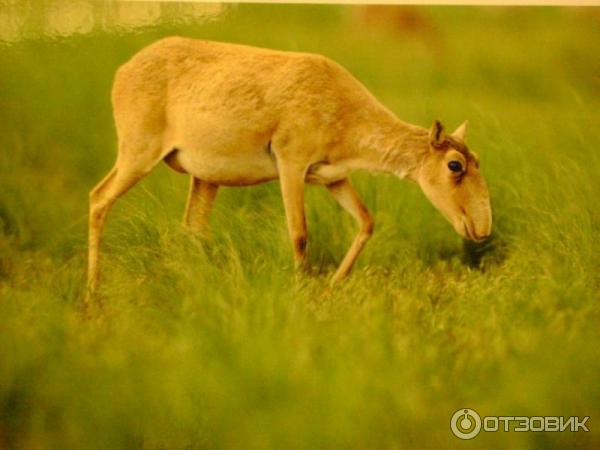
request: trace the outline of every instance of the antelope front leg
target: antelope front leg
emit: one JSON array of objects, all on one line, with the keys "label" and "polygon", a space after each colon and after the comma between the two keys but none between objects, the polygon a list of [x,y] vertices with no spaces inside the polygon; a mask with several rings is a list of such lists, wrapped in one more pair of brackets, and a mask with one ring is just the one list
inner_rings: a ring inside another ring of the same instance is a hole
[{"label": "antelope front leg", "polygon": [[327,188],[337,202],[356,219],[360,225],[360,229],[351,246],[331,280],[332,284],[337,282],[347,276],[356,260],[373,232],[374,224],[372,217],[348,179],[346,179],[327,185]]},{"label": "antelope front leg", "polygon": [[195,231],[206,233],[207,229],[209,214],[217,194],[218,186],[201,180],[192,176],[190,184],[190,188],[185,212],[183,222],[184,225]]},{"label": "antelope front leg", "polygon": [[279,161],[278,166],[280,179],[281,189],[288,227],[288,232],[293,245],[295,266],[297,270],[306,268],[307,227],[306,226],[304,206],[304,190],[305,168],[297,165]]}]

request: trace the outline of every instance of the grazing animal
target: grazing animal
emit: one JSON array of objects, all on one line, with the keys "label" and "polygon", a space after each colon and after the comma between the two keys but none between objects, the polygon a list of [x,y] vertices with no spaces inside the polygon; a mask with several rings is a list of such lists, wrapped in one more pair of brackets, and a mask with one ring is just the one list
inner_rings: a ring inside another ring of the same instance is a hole
[{"label": "grazing animal", "polygon": [[112,100],[118,139],[118,155],[113,168],[90,193],[88,292],[96,290],[99,274],[98,263],[101,234],[108,213],[113,203],[163,160],[176,171],[190,175],[191,183],[183,223],[195,230],[203,230],[219,186],[248,186],[279,178],[289,234],[297,268],[305,265],[307,237],[304,204],[304,183],[323,184],[339,204],[357,220],[360,230],[333,277],[335,282],[346,276],[372,233],[374,221],[347,177],[356,169],[391,173],[418,183],[426,195],[463,237],[478,241],[486,238],[491,232],[491,208],[486,184],[479,170],[478,157],[465,146],[466,122],[449,135],[436,120],[430,130],[400,121],[344,68],[328,58],[313,54],[286,52],[170,36],[143,49],[118,69],[113,85]]}]

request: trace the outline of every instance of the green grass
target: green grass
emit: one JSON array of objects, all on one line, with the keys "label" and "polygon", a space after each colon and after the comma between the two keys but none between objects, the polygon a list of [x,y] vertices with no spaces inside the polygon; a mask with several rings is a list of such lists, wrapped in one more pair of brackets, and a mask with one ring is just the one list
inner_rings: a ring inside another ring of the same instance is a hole
[{"label": "green grass", "polygon": [[[501,449],[598,448],[600,444],[600,254],[600,147],[599,24],[591,12],[546,8],[529,9],[435,8],[423,10],[437,25],[442,48],[438,55],[419,38],[355,25],[347,8],[319,6],[242,6],[231,9],[224,20],[200,25],[168,25],[125,34],[99,33],[62,40],[35,39],[0,48],[0,449],[415,449],[474,448]],[[436,117],[452,128],[468,117],[471,123],[470,146],[479,153],[492,195],[495,231],[492,241],[482,246],[464,244],[415,186],[389,177],[358,174],[352,178],[376,218],[376,232],[348,281],[331,291],[326,282],[352,239],[356,226],[321,189],[308,187],[309,253],[316,275],[295,283],[278,184],[221,189],[212,219],[213,241],[205,243],[180,227],[188,180],[162,166],[116,204],[108,220],[103,249],[104,310],[92,321],[79,312],[85,288],[87,192],[111,167],[116,151],[108,94],[115,69],[140,47],[171,33],[325,54],[345,65],[404,120],[428,126]],[[449,418],[459,407],[472,407],[482,415],[588,415],[591,433],[483,433],[473,441],[460,441],[450,433]]]}]

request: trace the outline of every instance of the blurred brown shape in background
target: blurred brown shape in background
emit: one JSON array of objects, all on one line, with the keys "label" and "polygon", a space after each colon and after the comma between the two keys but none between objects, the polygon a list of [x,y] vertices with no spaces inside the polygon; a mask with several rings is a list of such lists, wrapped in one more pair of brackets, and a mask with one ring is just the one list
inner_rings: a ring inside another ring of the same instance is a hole
[{"label": "blurred brown shape in background", "polygon": [[437,57],[443,54],[443,45],[440,33],[436,25],[429,15],[421,7],[402,5],[359,5],[353,8],[353,20],[358,24],[367,30],[381,31],[397,35],[400,38],[407,38],[416,40],[421,42]]}]

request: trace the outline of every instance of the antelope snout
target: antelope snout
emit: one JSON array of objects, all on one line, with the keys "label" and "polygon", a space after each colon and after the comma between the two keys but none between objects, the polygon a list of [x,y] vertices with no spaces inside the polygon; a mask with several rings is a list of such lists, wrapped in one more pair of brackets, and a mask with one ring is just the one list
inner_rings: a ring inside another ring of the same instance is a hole
[{"label": "antelope snout", "polygon": [[462,231],[456,230],[463,236],[476,242],[481,242],[485,240],[490,236],[492,229],[492,222],[491,209],[488,204],[483,207],[479,207],[473,214],[464,214],[462,217],[461,224],[457,228],[462,228]]}]

